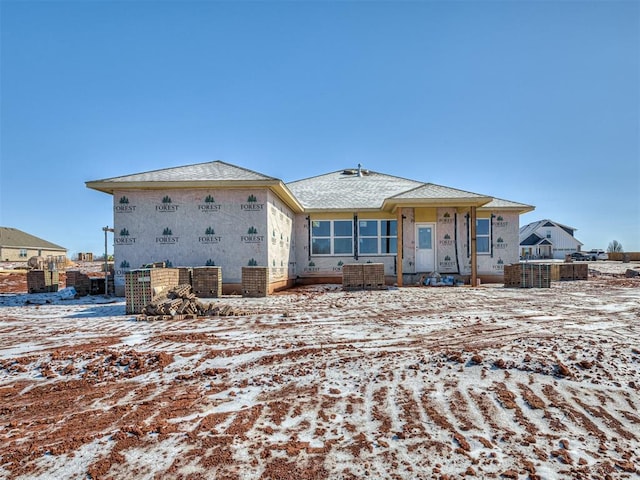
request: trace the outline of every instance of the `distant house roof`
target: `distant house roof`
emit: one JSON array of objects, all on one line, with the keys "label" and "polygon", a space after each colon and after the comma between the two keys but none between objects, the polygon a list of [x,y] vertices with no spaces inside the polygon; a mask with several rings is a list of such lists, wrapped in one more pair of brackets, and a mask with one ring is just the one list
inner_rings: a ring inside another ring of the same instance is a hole
[{"label": "distant house roof", "polygon": [[14,228],[8,227],[0,227],[0,247],[17,248],[42,249],[47,250],[58,250],[64,252],[68,249],[35,236]]},{"label": "distant house roof", "polygon": [[568,234],[573,237],[574,233],[577,229],[573,227],[571,227],[552,221],[548,219],[543,219],[538,221],[530,223],[521,227],[519,231],[520,237],[521,238],[525,237],[542,227],[557,227],[562,229]]},{"label": "distant house roof", "polygon": [[536,245],[539,243],[534,244],[530,243],[523,243],[531,240],[532,236],[542,237],[536,234],[537,231],[542,228],[557,227],[564,231],[568,235],[579,245],[584,245],[574,237],[575,228],[558,223],[548,219],[541,219],[543,220],[536,221],[520,227],[519,231],[520,245],[525,246],[531,246]]},{"label": "distant house roof", "polygon": [[520,245],[525,246],[533,246],[538,244],[538,242],[543,238],[539,236],[538,235],[534,233],[530,235],[525,239],[521,241],[520,240]]},{"label": "distant house roof", "polygon": [[529,235],[526,239],[520,242],[520,246],[529,246],[548,245],[552,245],[552,242],[545,238],[534,233]]}]

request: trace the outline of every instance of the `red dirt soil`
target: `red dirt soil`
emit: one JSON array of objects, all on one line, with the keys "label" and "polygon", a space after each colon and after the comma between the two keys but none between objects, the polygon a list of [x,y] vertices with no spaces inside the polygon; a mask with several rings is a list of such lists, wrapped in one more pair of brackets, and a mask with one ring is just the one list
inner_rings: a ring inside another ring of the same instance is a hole
[{"label": "red dirt soil", "polygon": [[0,305],[0,477],[15,478],[355,479],[360,478],[638,478],[640,462],[640,280],[599,277],[589,281],[554,284],[551,289],[457,288],[411,288],[374,292],[343,292],[331,286],[298,289],[264,299],[222,298],[251,312],[245,317],[138,323],[124,313],[124,304],[61,302],[50,305]]}]

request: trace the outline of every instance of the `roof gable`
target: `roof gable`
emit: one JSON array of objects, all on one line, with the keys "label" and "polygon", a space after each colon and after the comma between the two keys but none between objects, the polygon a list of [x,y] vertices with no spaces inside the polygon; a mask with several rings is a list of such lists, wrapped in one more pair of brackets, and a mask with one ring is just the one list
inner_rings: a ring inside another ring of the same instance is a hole
[{"label": "roof gable", "polygon": [[542,238],[536,234],[534,233],[530,235],[525,239],[521,241],[520,240],[520,245],[525,246],[533,246],[539,243]]},{"label": "roof gable", "polygon": [[563,230],[569,235],[573,237],[576,229],[547,219],[543,219],[538,221],[530,223],[520,228],[520,234],[525,235],[532,231],[536,231],[537,229],[542,228],[557,227]]},{"label": "roof gable", "polygon": [[4,247],[21,248],[29,248],[53,250],[58,250],[66,252],[66,249],[63,247],[30,234],[14,228],[8,227],[0,227],[0,246]]}]

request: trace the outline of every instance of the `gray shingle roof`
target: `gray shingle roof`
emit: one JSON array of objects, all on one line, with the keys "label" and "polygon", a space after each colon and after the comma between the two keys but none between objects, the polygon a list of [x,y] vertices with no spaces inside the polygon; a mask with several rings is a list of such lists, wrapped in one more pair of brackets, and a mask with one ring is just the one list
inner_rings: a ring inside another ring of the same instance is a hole
[{"label": "gray shingle roof", "polygon": [[494,197],[492,201],[487,204],[482,206],[483,209],[509,208],[515,208],[520,210],[524,212],[533,210],[534,208],[533,206],[529,205],[502,199]]},{"label": "gray shingle roof", "polygon": [[479,199],[486,198],[487,196],[443,186],[429,183],[425,183],[418,187],[394,196],[393,199],[475,199]]},{"label": "gray shingle roof", "polygon": [[287,205],[297,212],[301,212],[302,208],[297,199],[295,199],[280,179],[270,177],[248,169],[232,165],[218,160],[210,162],[163,169],[128,175],[86,182],[86,187],[114,195],[115,190],[130,189],[203,188],[201,187],[213,188],[217,187],[226,188],[256,187],[268,188],[278,195]]},{"label": "gray shingle roof", "polygon": [[552,221],[548,219],[543,219],[538,221],[530,223],[519,228],[519,236],[520,240],[525,239],[536,232],[540,228],[544,226],[555,226],[561,229],[571,238],[577,242],[581,245],[584,245],[580,241],[575,238],[574,233],[577,229],[573,227],[571,227]]},{"label": "gray shingle roof", "polygon": [[305,209],[312,210],[335,210],[380,209],[386,200],[397,200],[401,201],[414,200],[418,202],[426,200],[464,200],[471,201],[481,204],[486,201],[482,208],[518,208],[526,211],[534,208],[528,205],[495,198],[489,196],[435,184],[416,181],[370,171],[366,171],[362,176],[357,175],[357,170],[341,170],[334,172],[293,182],[286,184],[289,189],[298,199]]},{"label": "gray shingle roof", "polygon": [[568,234],[573,236],[573,232],[575,232],[576,228],[567,226],[547,219],[541,219],[543,220],[536,221],[520,227],[519,231],[519,235],[523,238],[535,232],[539,228],[547,223],[551,223],[552,225],[556,226],[565,230]]},{"label": "gray shingle roof", "polygon": [[531,206],[499,199],[488,196],[447,187],[360,169],[342,170],[284,184],[278,179],[220,161],[163,169],[87,182],[87,187],[110,193],[119,188],[183,188],[191,186],[224,186],[237,185],[246,182],[253,185],[262,184],[274,189],[298,210],[374,210],[392,207],[396,204],[416,203],[418,205],[450,203],[461,201],[460,205],[475,205],[484,208],[517,208],[524,211],[533,210]]},{"label": "gray shingle roof", "polygon": [[17,229],[9,227],[0,227],[0,247],[23,248],[31,248],[51,250],[58,250],[65,251],[67,250],[63,247]]},{"label": "gray shingle roof", "polygon": [[523,246],[534,246],[541,242],[544,239],[538,235],[534,233],[530,234],[525,240],[520,241],[520,245]]},{"label": "gray shingle roof", "polygon": [[289,189],[306,209],[320,209],[324,210],[339,209],[379,209],[387,198],[422,185],[422,183],[415,181],[374,172],[368,172],[359,177],[356,172],[347,173],[341,170],[335,172],[287,183]]},{"label": "gray shingle roof", "polygon": [[157,170],[94,181],[96,182],[108,182],[117,183],[140,182],[169,182],[210,181],[258,181],[262,180],[277,181],[277,179],[263,175],[254,171],[228,164],[221,161],[212,161],[212,162],[169,168]]}]

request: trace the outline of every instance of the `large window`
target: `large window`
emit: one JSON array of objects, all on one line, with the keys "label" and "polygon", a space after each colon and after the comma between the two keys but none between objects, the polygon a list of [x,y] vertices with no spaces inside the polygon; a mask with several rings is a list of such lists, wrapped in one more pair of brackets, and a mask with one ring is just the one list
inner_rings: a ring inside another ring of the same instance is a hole
[{"label": "large window", "polygon": [[353,221],[349,220],[327,220],[325,221],[311,221],[311,253],[314,255],[353,255]]},{"label": "large window", "polygon": [[358,223],[358,254],[363,255],[394,254],[397,252],[397,221],[393,220],[360,220]]},{"label": "large window", "polygon": [[476,239],[477,237],[476,249],[477,253],[483,254],[484,253],[490,253],[490,219],[476,219]]},{"label": "large window", "polygon": [[26,258],[27,256],[27,249],[20,249],[19,256],[19,257],[23,257]]}]

